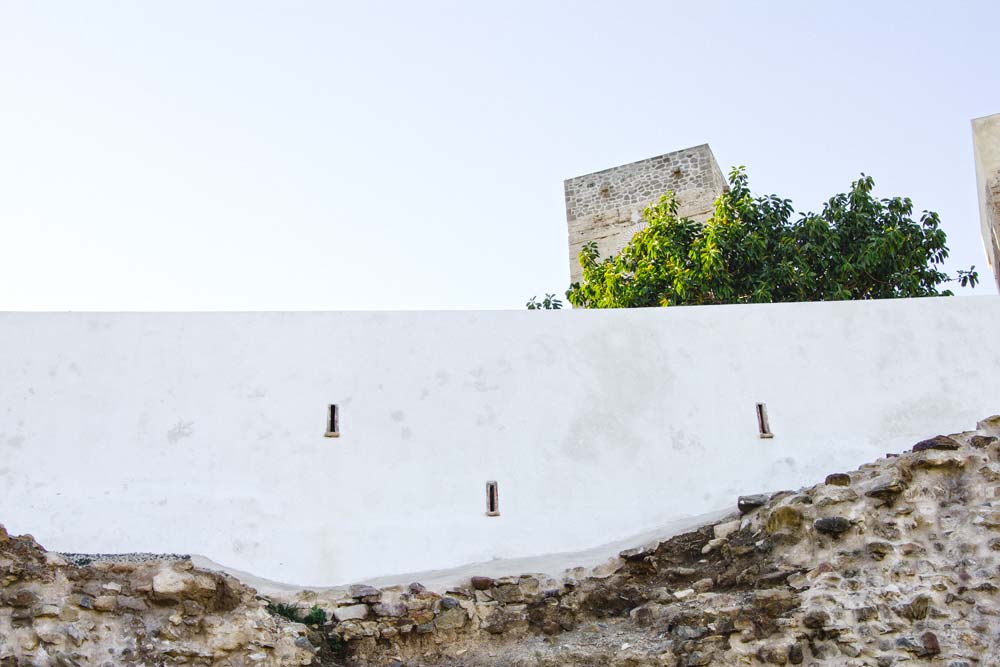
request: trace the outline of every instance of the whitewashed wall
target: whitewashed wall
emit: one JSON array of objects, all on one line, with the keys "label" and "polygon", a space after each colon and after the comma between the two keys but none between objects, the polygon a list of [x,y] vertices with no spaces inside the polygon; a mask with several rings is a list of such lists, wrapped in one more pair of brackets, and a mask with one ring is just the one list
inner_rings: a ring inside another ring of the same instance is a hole
[{"label": "whitewashed wall", "polygon": [[[322,585],[485,560],[581,549],[640,533],[677,518],[733,506],[738,494],[798,487],[937,433],[963,430],[1000,409],[1000,297],[967,297],[873,302],[677,308],[622,311],[506,312],[119,314],[1,314],[0,327],[0,519],[12,532],[29,532],[50,548],[68,551],[190,551],[276,581]],[[499,481],[501,517],[485,517],[485,481]],[[327,403],[341,405],[341,438],[324,438]],[[758,439],[755,407],[766,402],[775,439]]]},{"label": "whitewashed wall", "polygon": [[[1000,113],[976,119],[972,121],[974,151],[983,240],[989,267],[992,271],[998,290],[1000,290]],[[983,277],[988,280],[988,275]]]}]

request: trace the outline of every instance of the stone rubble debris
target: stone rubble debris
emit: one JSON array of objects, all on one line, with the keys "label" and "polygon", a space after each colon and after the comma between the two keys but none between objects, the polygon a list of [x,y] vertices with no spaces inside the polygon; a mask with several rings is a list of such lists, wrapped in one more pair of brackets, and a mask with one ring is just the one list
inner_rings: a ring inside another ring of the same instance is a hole
[{"label": "stone rubble debris", "polygon": [[196,569],[186,557],[153,557],[130,554],[117,561],[112,555],[88,559],[76,553],[66,557],[43,550],[30,535],[10,536],[0,525],[0,667],[109,667],[159,665],[255,665],[273,667],[316,664],[317,651],[309,639],[310,630],[301,624],[293,624],[270,614],[256,592],[228,575]]}]

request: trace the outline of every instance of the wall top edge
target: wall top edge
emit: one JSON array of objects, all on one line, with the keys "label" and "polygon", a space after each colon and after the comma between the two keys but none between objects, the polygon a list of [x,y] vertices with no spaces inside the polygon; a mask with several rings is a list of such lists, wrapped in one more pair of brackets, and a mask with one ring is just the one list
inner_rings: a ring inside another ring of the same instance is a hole
[{"label": "wall top edge", "polygon": [[715,158],[708,143],[704,143],[697,145],[642,159],[622,164],[596,171],[583,174],[565,179],[563,184],[568,184],[582,179],[607,173],[648,162],[659,158],[673,156],[678,154],[702,149],[706,150],[714,162]]},{"label": "wall top edge", "polygon": [[974,127],[980,124],[996,121],[1000,121],[1000,112],[991,114],[971,119],[971,123]]},{"label": "wall top edge", "polygon": [[548,311],[546,316],[523,309],[357,310],[104,310],[79,311],[69,310],[54,311],[34,310],[0,310],[0,317],[17,316],[68,317],[73,316],[122,317],[159,316],[190,316],[202,318],[237,316],[370,316],[374,317],[411,316],[415,317],[508,314],[522,313],[527,317],[623,317],[633,314],[664,314],[682,311],[708,313],[716,311],[740,309],[749,310],[804,308],[828,308],[859,309],[912,305],[918,302],[925,305],[935,304],[947,308],[946,304],[970,306],[974,300],[978,305],[1000,306],[1000,294],[980,294],[949,297],[922,297],[887,299],[733,304],[607,309],[582,309],[566,308],[559,311]]}]

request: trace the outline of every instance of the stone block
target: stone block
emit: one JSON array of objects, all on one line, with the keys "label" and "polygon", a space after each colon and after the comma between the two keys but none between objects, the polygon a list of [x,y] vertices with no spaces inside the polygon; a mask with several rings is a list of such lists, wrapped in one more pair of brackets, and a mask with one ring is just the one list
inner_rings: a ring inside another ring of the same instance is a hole
[{"label": "stone block", "polygon": [[368,617],[369,609],[366,603],[346,606],[338,607],[333,610],[333,614],[335,619],[340,622],[351,620],[363,620]]}]

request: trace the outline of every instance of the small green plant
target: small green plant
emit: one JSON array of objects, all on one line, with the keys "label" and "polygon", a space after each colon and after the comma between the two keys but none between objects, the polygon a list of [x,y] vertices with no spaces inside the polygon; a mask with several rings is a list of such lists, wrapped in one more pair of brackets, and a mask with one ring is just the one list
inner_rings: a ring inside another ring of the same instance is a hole
[{"label": "small green plant", "polygon": [[268,601],[267,610],[272,614],[294,622],[303,622],[301,615],[301,610],[298,606],[279,602]]},{"label": "small green plant", "polygon": [[334,656],[338,658],[344,658],[347,654],[347,643],[337,634],[330,633],[326,635],[327,645]]},{"label": "small green plant", "polygon": [[317,605],[314,605],[305,616],[302,621],[304,623],[308,625],[323,625],[327,620],[327,614],[322,608]]}]

